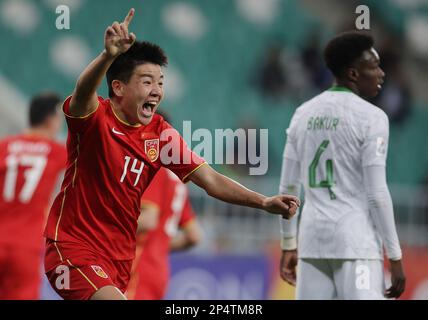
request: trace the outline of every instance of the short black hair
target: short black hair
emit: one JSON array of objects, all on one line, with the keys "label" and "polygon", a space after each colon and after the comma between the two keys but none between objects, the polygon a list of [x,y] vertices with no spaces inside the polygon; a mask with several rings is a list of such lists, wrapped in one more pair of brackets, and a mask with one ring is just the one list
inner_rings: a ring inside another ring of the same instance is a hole
[{"label": "short black hair", "polygon": [[161,66],[165,66],[169,63],[167,57],[163,49],[158,45],[145,41],[142,42],[136,41],[129,50],[117,57],[107,71],[107,80],[109,95],[109,97],[113,97],[114,93],[112,87],[112,81],[116,79],[126,83],[129,81],[136,66],[146,63],[153,63]]},{"label": "short black hair", "polygon": [[34,96],[31,100],[29,110],[29,122],[31,127],[37,126],[43,123],[49,116],[54,114],[57,112],[57,108],[61,100],[60,96],[53,92],[44,92]]},{"label": "short black hair", "polygon": [[369,34],[357,31],[349,31],[340,34],[329,41],[324,51],[324,58],[327,66],[336,78],[343,76],[344,71],[348,68],[361,56],[363,52],[373,47],[374,43],[373,37]]}]

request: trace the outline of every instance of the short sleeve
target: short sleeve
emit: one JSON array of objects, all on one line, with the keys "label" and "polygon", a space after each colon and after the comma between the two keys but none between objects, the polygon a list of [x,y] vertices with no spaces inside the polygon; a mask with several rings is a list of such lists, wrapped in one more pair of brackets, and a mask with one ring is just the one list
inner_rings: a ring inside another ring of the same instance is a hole
[{"label": "short sleeve", "polygon": [[161,146],[160,157],[161,165],[175,173],[183,182],[187,182],[189,176],[207,162],[191,150],[178,132],[164,120],[162,127],[162,130],[160,136]]},{"label": "short sleeve", "polygon": [[80,117],[75,117],[70,114],[70,103],[72,96],[70,96],[63,102],[63,111],[65,115],[68,128],[70,132],[82,133],[89,127],[95,123],[99,117],[100,112],[97,112],[100,106],[104,101],[102,97],[98,97],[98,105],[96,109],[87,115]]},{"label": "short sleeve", "polygon": [[370,118],[370,123],[363,143],[362,154],[362,167],[373,166],[385,166],[386,164],[388,146],[389,134],[389,123],[388,118],[384,112]]},{"label": "short sleeve", "polygon": [[179,223],[179,227],[183,227],[184,226],[195,218],[195,214],[192,207],[190,200],[188,196],[186,196],[185,204],[184,204],[181,217]]}]

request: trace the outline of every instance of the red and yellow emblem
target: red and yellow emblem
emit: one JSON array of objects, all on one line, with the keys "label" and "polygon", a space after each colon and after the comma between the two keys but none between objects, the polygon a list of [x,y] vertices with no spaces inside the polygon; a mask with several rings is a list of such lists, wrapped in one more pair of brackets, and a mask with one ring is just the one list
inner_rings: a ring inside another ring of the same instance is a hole
[{"label": "red and yellow emblem", "polygon": [[91,266],[92,268],[97,275],[102,278],[108,278],[108,276],[100,266],[92,265]]},{"label": "red and yellow emblem", "polygon": [[150,160],[152,162],[156,161],[159,155],[159,139],[151,139],[149,140],[145,140],[145,151],[147,156]]}]

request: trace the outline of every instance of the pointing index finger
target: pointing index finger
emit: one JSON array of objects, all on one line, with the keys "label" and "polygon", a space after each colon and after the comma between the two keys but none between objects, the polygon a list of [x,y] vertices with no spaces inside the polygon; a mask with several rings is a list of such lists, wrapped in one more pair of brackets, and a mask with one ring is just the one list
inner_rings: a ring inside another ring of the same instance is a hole
[{"label": "pointing index finger", "polygon": [[130,22],[131,22],[135,12],[135,9],[133,8],[131,8],[124,20],[123,23],[127,26],[128,26]]}]

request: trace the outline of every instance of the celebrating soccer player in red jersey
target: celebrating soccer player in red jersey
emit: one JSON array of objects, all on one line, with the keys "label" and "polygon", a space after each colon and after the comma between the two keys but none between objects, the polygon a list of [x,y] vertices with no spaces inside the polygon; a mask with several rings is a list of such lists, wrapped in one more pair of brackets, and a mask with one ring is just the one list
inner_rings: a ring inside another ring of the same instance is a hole
[{"label": "celebrating soccer player in red jersey", "polygon": [[[287,195],[267,197],[252,191],[216,172],[199,157],[186,147],[184,140],[163,118],[155,113],[163,96],[163,76],[161,67],[167,65],[167,59],[162,49],[156,45],[146,42],[137,42],[134,33],[128,33],[128,27],[135,13],[132,8],[122,23],[115,22],[106,29],[104,40],[105,50],[89,64],[79,77],[73,94],[65,102],[63,108],[68,123],[68,164],[61,190],[53,203],[45,231],[47,242],[45,258],[45,270],[52,286],[64,299],[125,299],[124,295],[129,279],[135,249],[137,222],[140,211],[140,198],[161,165],[171,170],[183,181],[192,181],[213,197],[232,203],[258,208],[289,218],[294,214],[299,204],[298,198]],[[110,99],[99,98],[95,91],[106,74]],[[180,158],[165,162],[165,158],[180,149]],[[168,132],[168,139],[162,139],[164,132]]]},{"label": "celebrating soccer player in red jersey", "polygon": [[62,118],[58,108],[61,99],[52,93],[46,93],[34,97],[30,104],[30,128],[25,132],[18,135],[7,137],[0,141],[0,300],[7,299],[38,299],[41,282],[40,270],[43,245],[43,226],[48,211],[54,188],[58,182],[59,174],[65,169],[66,161],[66,148],[53,140],[61,128]]},{"label": "celebrating soccer player in red jersey", "polygon": [[[169,251],[177,251],[191,248],[199,242],[201,237],[201,231],[190,203],[187,187],[177,178],[175,174],[165,168],[161,168],[156,175],[144,193],[142,200],[142,209],[139,221],[139,231],[137,235],[137,242],[136,257],[134,261],[127,293],[128,299],[145,300],[159,300],[164,297],[169,279]],[[181,232],[177,233],[180,228]]]}]

